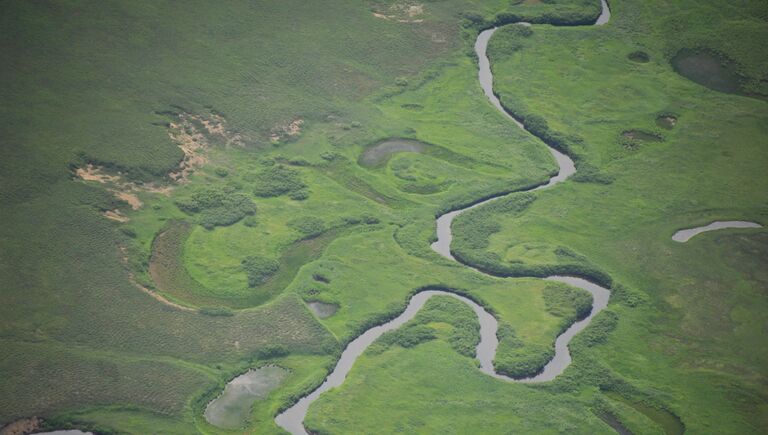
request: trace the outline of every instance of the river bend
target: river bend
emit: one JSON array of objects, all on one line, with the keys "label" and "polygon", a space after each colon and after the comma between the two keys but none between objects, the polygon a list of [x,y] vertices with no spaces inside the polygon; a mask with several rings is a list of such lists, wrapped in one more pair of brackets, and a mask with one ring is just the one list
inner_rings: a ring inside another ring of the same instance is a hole
[{"label": "river bend", "polygon": [[[572,360],[567,346],[573,337],[587,326],[595,315],[607,306],[610,295],[609,290],[582,278],[566,276],[548,276],[546,280],[562,282],[587,291],[594,297],[591,313],[585,318],[576,322],[556,338],[554,356],[535,377],[520,379],[515,379],[496,373],[493,363],[498,345],[497,331],[499,322],[482,307],[466,297],[441,290],[424,290],[412,296],[405,310],[397,317],[383,324],[370,328],[348,344],[333,370],[319,387],[276,417],[276,424],[294,435],[308,435],[303,423],[310,405],[325,392],[341,385],[357,359],[376,339],[386,332],[397,329],[413,318],[431,297],[440,295],[456,298],[471,307],[477,315],[480,326],[480,341],[475,352],[482,372],[503,381],[531,383],[550,381],[563,372]],[[478,78],[483,91],[492,105],[520,128],[525,129],[524,125],[506,111],[493,91],[493,78],[489,60],[486,53],[489,40],[497,28],[492,28],[479,33],[474,47],[478,58],[479,68]],[[444,257],[456,261],[450,250],[452,238],[451,225],[456,217],[468,210],[497,200],[501,195],[437,217],[437,232],[438,240],[431,245],[433,250]],[[547,183],[528,190],[539,190],[549,188],[565,180],[576,172],[573,160],[562,152],[547,146],[558,166],[558,173],[549,179]],[[606,24],[610,18],[610,10],[605,0],[601,0],[602,10],[594,25]]]}]

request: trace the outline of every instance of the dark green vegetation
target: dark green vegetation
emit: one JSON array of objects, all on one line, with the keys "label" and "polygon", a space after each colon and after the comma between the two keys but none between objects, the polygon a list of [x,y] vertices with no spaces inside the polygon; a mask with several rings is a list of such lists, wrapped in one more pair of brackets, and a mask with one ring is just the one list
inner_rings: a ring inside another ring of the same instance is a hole
[{"label": "dark green vegetation", "polygon": [[212,229],[216,226],[225,226],[233,224],[247,216],[256,214],[256,207],[250,198],[242,193],[236,192],[232,189],[212,188],[206,188],[192,192],[189,198],[184,198],[176,201],[176,205],[183,211],[191,215],[197,215],[197,222],[208,230]]},{"label": "dark green vegetation", "polygon": [[279,268],[279,263],[275,260],[268,258],[257,256],[248,256],[242,262],[243,268],[248,276],[248,284],[250,287],[254,287],[268,280]]},{"label": "dark green vegetation", "polygon": [[[533,373],[548,359],[555,336],[588,308],[583,293],[536,279],[486,277],[429,251],[436,214],[494,195],[545,182],[556,166],[539,139],[519,130],[487,103],[479,88],[471,48],[478,29],[519,20],[576,24],[591,23],[601,10],[597,1],[524,2],[448,0],[428,3],[384,2],[76,3],[2,2],[0,18],[0,212],[4,224],[0,229],[0,425],[23,416],[42,415],[50,424],[131,433],[218,433],[202,419],[205,407],[235,375],[272,362],[291,371],[283,383],[253,408],[246,431],[276,432],[273,415],[320,383],[341,345],[363,330],[401,311],[410,293],[433,285],[471,294],[499,318],[501,342],[496,364],[500,372]],[[614,285],[612,303],[572,344],[574,363],[557,382],[536,386],[503,383],[479,372],[471,356],[477,325],[464,305],[437,298],[407,327],[388,336],[358,362],[344,386],[318,401],[306,423],[319,432],[447,432],[610,433],[607,415],[634,433],[677,433],[682,424],[692,433],[761,433],[766,431],[765,275],[768,241],[764,230],[730,230],[703,235],[683,245],[669,240],[674,230],[725,218],[766,222],[766,102],[738,94],[766,95],[765,2],[612,1],[612,22],[603,28],[505,27],[496,33],[489,50],[501,99],[541,140],[572,153],[580,170],[573,180],[541,193],[517,194],[463,215],[454,225],[456,257],[499,276],[578,274]],[[684,48],[717,55],[740,80],[737,94],[712,91],[675,73],[671,61]],[[421,151],[391,154],[372,166],[358,164],[366,149],[392,137],[425,144]],[[121,182],[102,184],[73,176],[90,162]],[[624,131],[646,132],[665,141],[641,140],[632,150],[616,144]],[[339,307],[335,314],[320,320],[306,307],[307,300]],[[143,204],[134,211],[108,189],[136,196]],[[100,213],[117,209],[129,222],[111,221]],[[183,310],[150,297],[140,286],[190,310]],[[639,64],[626,57],[637,50],[647,53],[650,61]],[[186,184],[172,181],[181,168],[188,170]]]},{"label": "dark green vegetation", "polygon": [[274,165],[255,174],[251,177],[246,177],[245,181],[251,182],[255,185],[254,192],[257,196],[264,197],[274,197],[286,194],[290,195],[292,199],[306,199],[306,191],[307,185],[302,181],[299,173],[295,170],[283,165]]}]

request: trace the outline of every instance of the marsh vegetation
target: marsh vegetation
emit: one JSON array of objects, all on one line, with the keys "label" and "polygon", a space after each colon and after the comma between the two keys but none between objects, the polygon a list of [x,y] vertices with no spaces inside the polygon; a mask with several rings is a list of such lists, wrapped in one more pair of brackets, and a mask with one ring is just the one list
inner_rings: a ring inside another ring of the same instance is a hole
[{"label": "marsh vegetation", "polygon": [[[587,295],[571,287],[528,277],[563,273],[591,278],[612,291],[611,303],[570,344],[571,365],[555,381],[535,386],[503,382],[479,371],[472,351],[479,326],[461,302],[436,297],[408,324],[374,344],[358,359],[344,384],[310,406],[306,426],[316,433],[435,432],[610,433],[619,427],[637,433],[765,433],[765,339],[768,238],[765,229],[722,229],[677,244],[671,237],[678,229],[729,219],[766,223],[766,58],[766,2],[660,1],[611,0],[611,23],[581,28],[601,16],[600,0],[388,2],[304,1],[214,3],[197,1],[184,5],[146,2],[68,3],[4,2],[0,16],[1,43],[0,194],[2,257],[0,261],[0,425],[39,415],[48,429],[77,428],[98,433],[280,433],[273,417],[321,385],[347,343],[371,327],[395,318],[413,294],[427,288],[448,288],[478,302],[499,321],[496,370],[515,375],[535,373],[550,358],[557,335],[585,312]],[[221,429],[206,421],[206,409],[235,377],[269,365],[286,370],[268,394],[238,408],[236,429]],[[453,223],[453,256],[495,277],[456,264],[434,253],[435,217],[502,194],[546,184],[559,167],[543,143],[569,154],[578,172],[556,188],[517,193],[461,214]],[[494,88],[503,106],[530,130],[525,132],[491,106],[479,86],[473,45],[480,30],[500,25],[487,46]],[[524,20],[533,26],[505,25]]]}]

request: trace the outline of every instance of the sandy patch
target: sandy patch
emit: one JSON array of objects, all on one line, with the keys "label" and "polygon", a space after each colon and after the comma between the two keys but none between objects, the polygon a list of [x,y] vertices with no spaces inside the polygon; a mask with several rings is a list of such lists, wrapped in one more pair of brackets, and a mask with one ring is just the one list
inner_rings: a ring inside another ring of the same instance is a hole
[{"label": "sandy patch", "polygon": [[408,11],[407,12],[409,17],[412,17],[423,14],[423,5],[419,4],[420,5],[413,5],[408,7]]},{"label": "sandy patch", "polygon": [[304,124],[304,120],[301,118],[295,118],[289,123],[284,125],[280,125],[272,129],[270,136],[270,141],[273,143],[279,143],[282,139],[286,138],[290,138],[299,135],[301,131],[301,126]]},{"label": "sandy patch", "polygon": [[108,210],[103,212],[102,214],[109,219],[122,223],[128,222],[130,219],[126,216],[121,213],[118,209],[114,209],[116,210]]},{"label": "sandy patch", "polygon": [[94,165],[89,163],[85,168],[77,168],[76,173],[77,176],[86,181],[95,181],[103,184],[110,183],[115,183],[120,182],[120,175],[111,175],[107,174],[103,168]]},{"label": "sandy patch", "polygon": [[[169,137],[182,151],[184,155],[177,168],[167,174],[176,185],[188,182],[189,176],[208,162],[205,151],[213,146],[212,142],[218,145],[243,147],[245,143],[241,135],[228,129],[224,118],[217,114],[211,114],[205,117],[186,113],[177,114],[177,121],[169,123],[168,130]],[[104,167],[90,163],[75,170],[75,175],[84,181],[95,182],[108,186],[108,190],[117,198],[125,202],[135,211],[144,205],[137,193],[146,192],[169,196],[174,188],[174,184],[145,183],[139,184],[126,180],[119,171],[111,171]],[[292,136],[298,134],[303,120],[297,119],[284,127],[286,135]],[[129,219],[117,210],[102,213],[106,218],[125,223]]]},{"label": "sandy patch", "polygon": [[232,131],[227,128],[225,119],[217,114],[211,114],[206,117],[181,112],[178,116],[178,121],[170,123],[168,132],[169,136],[183,152],[184,156],[177,170],[171,171],[168,175],[175,183],[184,183],[188,181],[189,176],[208,162],[204,152],[215,144],[222,144],[226,147],[235,146],[244,147],[245,143],[241,134]]},{"label": "sandy patch", "polygon": [[138,210],[143,204],[136,193],[140,192],[148,192],[164,194],[169,194],[172,188],[169,186],[163,186],[152,183],[146,183],[141,185],[125,180],[120,172],[110,173],[106,168],[88,163],[85,167],[75,169],[75,175],[85,181],[91,181],[110,186],[109,190],[117,198],[128,203],[133,210]]},{"label": "sandy patch", "polygon": [[174,181],[178,183],[183,183],[187,182],[190,175],[197,169],[203,166],[208,161],[203,153],[209,146],[208,139],[190,123],[185,123],[182,114],[182,122],[178,123],[170,123],[169,132],[170,137],[184,153],[184,156],[179,164],[179,168],[169,173],[169,177]]},{"label": "sandy patch", "polygon": [[182,311],[193,312],[197,311],[196,309],[178,304],[171,301],[165,298],[159,294],[151,290],[135,281],[131,276],[132,283],[138,288],[142,291],[158,301],[166,305]]},{"label": "sandy patch", "polygon": [[0,435],[25,435],[33,432],[39,430],[43,420],[37,417],[28,418],[17,420],[8,424],[0,429]]},{"label": "sandy patch", "polygon": [[112,190],[115,196],[129,204],[134,211],[140,209],[143,204],[142,202],[135,193],[131,193],[120,191],[116,191]]},{"label": "sandy patch", "polygon": [[424,15],[424,8],[423,4],[404,2],[399,2],[391,5],[385,10],[374,11],[373,14],[376,18],[395,21],[401,23],[421,23],[425,20],[417,17]]}]

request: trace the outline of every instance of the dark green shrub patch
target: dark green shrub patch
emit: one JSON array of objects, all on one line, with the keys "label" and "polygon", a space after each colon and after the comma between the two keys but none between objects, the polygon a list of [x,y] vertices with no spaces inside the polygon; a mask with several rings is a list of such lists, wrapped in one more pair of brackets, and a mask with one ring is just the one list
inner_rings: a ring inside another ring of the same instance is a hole
[{"label": "dark green shrub patch", "polygon": [[608,340],[608,334],[615,329],[618,323],[618,316],[615,312],[608,310],[603,310],[600,314],[593,318],[589,326],[577,336],[574,340],[578,340],[580,344],[582,344],[588,347],[603,343]]},{"label": "dark green shrub patch", "polygon": [[476,316],[473,310],[464,303],[453,298],[445,297],[431,298],[423,309],[418,313],[414,321],[423,324],[434,322],[447,323],[452,325],[453,327],[447,339],[449,343],[459,354],[470,357],[474,357],[477,345],[480,340],[480,334],[479,327]]},{"label": "dark green shrub patch", "polygon": [[288,221],[287,225],[291,228],[299,232],[305,238],[310,238],[318,236],[326,230],[325,224],[322,219],[312,216],[302,216]]},{"label": "dark green shrub patch", "polygon": [[582,183],[609,184],[613,183],[615,177],[611,175],[608,175],[602,172],[594,165],[587,163],[580,163],[576,174],[571,177],[572,180]]},{"label": "dark green shrub patch", "polygon": [[258,219],[253,215],[249,216],[248,216],[243,220],[243,224],[248,227],[254,227],[258,225]]},{"label": "dark green shrub patch", "polygon": [[535,200],[535,196],[529,193],[519,193],[500,198],[482,207],[470,210],[453,223],[453,232],[461,235],[454,240],[454,250],[461,251],[485,249],[488,245],[489,237],[501,229],[500,225],[494,219],[494,214],[503,213],[508,217],[522,212]]},{"label": "dark green shrub patch", "polygon": [[522,347],[513,348],[511,347],[500,348],[494,361],[494,367],[498,373],[515,378],[519,378],[532,377],[541,372],[543,368],[554,356],[554,348],[541,345],[532,344]]},{"label": "dark green shrub patch", "polygon": [[189,214],[196,214],[198,223],[208,229],[212,229],[216,226],[225,226],[233,224],[247,216],[255,214],[256,206],[248,196],[229,187],[225,188],[207,187],[196,191],[188,198],[177,200],[176,205],[183,211]]},{"label": "dark green shrub patch", "polygon": [[383,348],[396,344],[402,347],[409,348],[430,340],[436,338],[436,333],[434,329],[426,325],[420,324],[404,327],[403,327],[396,330],[387,332],[379,338],[380,344]]},{"label": "dark green shrub patch", "polygon": [[290,353],[288,349],[284,346],[279,344],[271,344],[261,348],[256,351],[255,356],[259,359],[263,360],[267,359],[278,358],[286,356]]},{"label": "dark green shrub patch", "polygon": [[381,337],[371,348],[371,352],[380,353],[393,345],[409,348],[438,337],[438,331],[428,324],[435,323],[444,323],[452,326],[445,338],[457,353],[471,358],[475,356],[476,347],[480,340],[479,326],[473,310],[462,302],[451,297],[444,297],[440,296],[431,298],[413,319],[406,325],[396,330],[388,332]]},{"label": "dark green shrub patch", "polygon": [[274,197],[286,194],[301,196],[297,192],[302,191],[306,191],[307,186],[303,181],[298,171],[282,164],[277,164],[267,168],[256,174],[249,177],[248,181],[253,181],[255,185],[254,192],[257,196],[266,197]]},{"label": "dark green shrub patch", "polygon": [[255,287],[267,281],[279,268],[279,264],[276,260],[259,256],[250,256],[241,261],[242,266],[248,277],[248,283],[249,287]]},{"label": "dark green shrub patch", "polygon": [[555,316],[564,318],[562,325],[564,329],[577,320],[585,318],[591,312],[593,300],[590,294],[584,290],[578,289],[573,287],[550,283],[545,288],[543,293],[546,309],[550,313]]},{"label": "dark green shrub patch", "polygon": [[314,273],[312,276],[315,281],[326,283],[330,283],[330,279],[324,275],[320,273]]},{"label": "dark green shrub patch", "polygon": [[500,323],[497,333],[499,344],[494,362],[494,367],[498,373],[517,378],[521,378],[534,376],[542,370],[544,366],[554,355],[554,349],[541,345],[524,345],[523,341],[518,337],[514,329],[508,323]]},{"label": "dark green shrub patch", "polygon": [[612,299],[622,304],[633,308],[648,302],[648,298],[646,294],[624,285],[617,283],[615,283],[611,290],[612,292],[611,299]]}]

